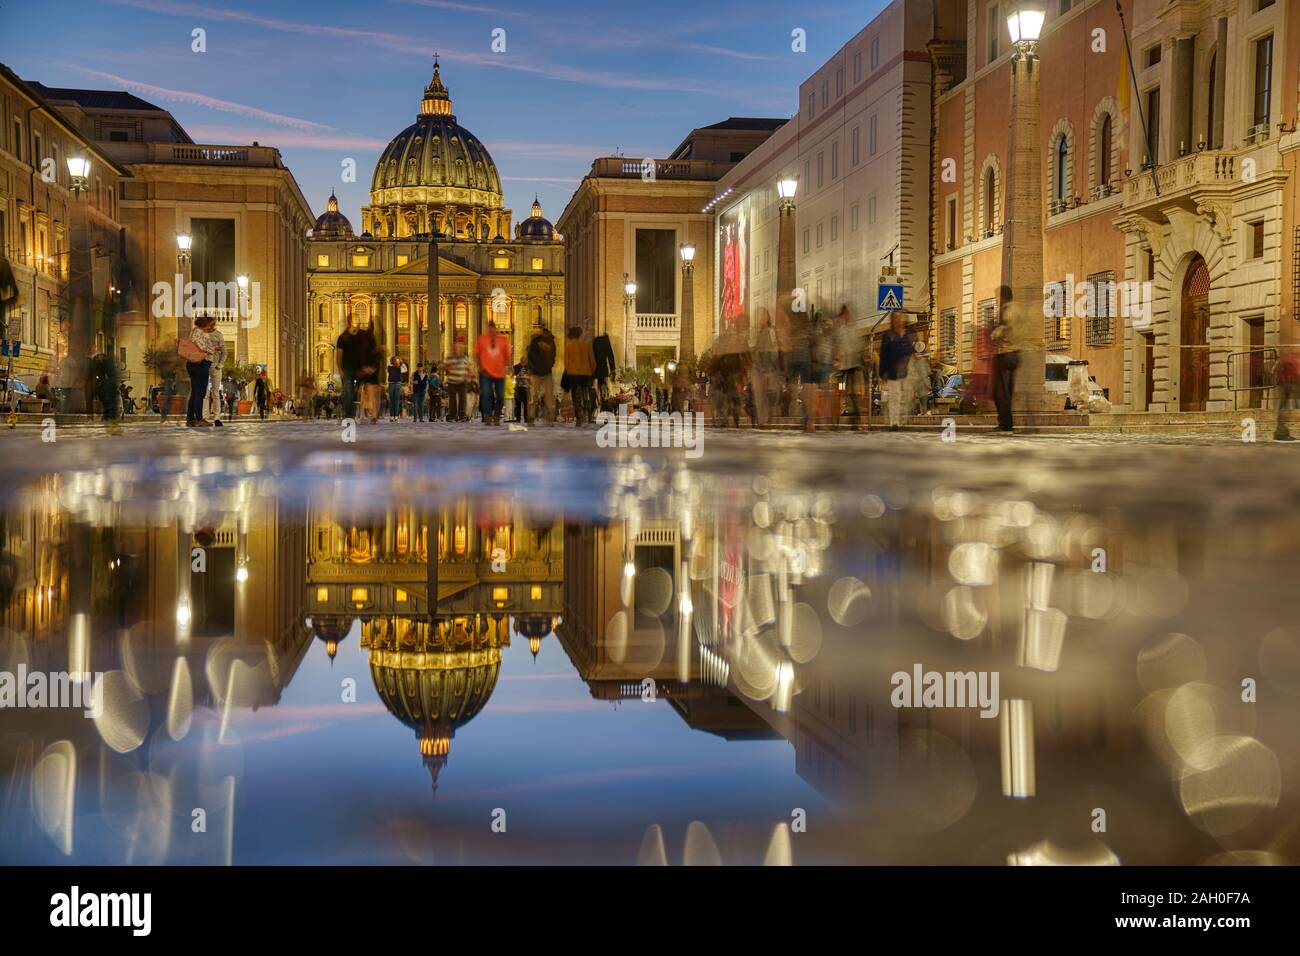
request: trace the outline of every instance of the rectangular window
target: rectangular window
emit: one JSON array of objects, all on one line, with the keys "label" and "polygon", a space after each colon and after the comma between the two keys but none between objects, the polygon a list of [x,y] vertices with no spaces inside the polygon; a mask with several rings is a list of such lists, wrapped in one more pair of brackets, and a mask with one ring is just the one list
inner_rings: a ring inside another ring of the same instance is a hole
[{"label": "rectangular window", "polygon": [[1060,0],[1059,7],[1059,15],[1063,15],[1069,12],[1072,7],[1072,0]]},{"label": "rectangular window", "polygon": [[329,258],[328,254],[317,254],[317,264],[318,268],[325,268],[329,266]]},{"label": "rectangular window", "polygon": [[1113,272],[1109,271],[1088,276],[1088,288],[1086,341],[1089,346],[1109,346],[1114,344],[1115,338],[1114,318],[1116,311],[1117,289]]},{"label": "rectangular window", "polygon": [[838,141],[832,143],[831,152],[831,178],[833,182],[839,176],[838,165]]},{"label": "rectangular window", "polygon": [[877,130],[878,126],[877,117],[874,113],[869,119],[868,148],[868,156],[876,156],[878,141]]},{"label": "rectangular window", "polygon": [[540,257],[532,257],[531,262],[531,267],[533,271],[542,271],[544,268],[544,259]]},{"label": "rectangular window", "polygon": [[810,169],[810,160],[805,160],[803,172],[802,182],[811,187],[811,178],[809,173]]},{"label": "rectangular window", "polygon": [[[227,288],[236,281],[235,251],[235,221],[231,219],[191,219],[190,232],[192,237],[191,268],[191,278],[206,287],[209,282],[221,283]],[[217,302],[209,304],[215,308],[235,307]]]},{"label": "rectangular window", "polygon": [[855,126],[851,132],[851,165],[856,166],[860,160],[860,127]]},{"label": "rectangular window", "polygon": [[956,249],[959,244],[957,195],[954,193],[946,198],[946,237],[948,250]]},{"label": "rectangular window", "polygon": [[354,254],[351,258],[351,263],[354,268],[369,268],[370,257],[366,254]]},{"label": "rectangular window", "polygon": [[862,68],[861,51],[854,54],[853,65],[853,77],[852,82],[856,84],[862,81]]},{"label": "rectangular window", "polygon": [[859,207],[857,203],[854,203],[850,208],[850,233],[858,231]]},{"label": "rectangular window", "polygon": [[13,137],[13,149],[15,157],[19,162],[23,162],[23,138],[22,125],[20,120],[15,118],[13,125],[14,136]]},{"label": "rectangular window", "polygon": [[810,229],[805,228],[803,235],[803,252],[806,254],[810,252]]},{"label": "rectangular window", "polygon": [[844,88],[844,72],[842,68],[837,70],[836,77],[836,97],[838,98],[843,96]]},{"label": "rectangular window", "polygon": [[870,51],[870,66],[873,71],[879,66],[880,45],[880,41],[879,37],[875,37],[871,40]]},{"label": "rectangular window", "polygon": [[677,306],[677,280],[680,270],[678,263],[678,249],[676,232],[671,229],[637,229],[635,239],[636,260],[634,280],[637,284],[636,299],[636,311],[641,314],[675,314]]},{"label": "rectangular window", "polygon": [[1273,59],[1273,36],[1269,35],[1255,42],[1254,108],[1253,125],[1267,127],[1270,122],[1271,108],[1271,90]]},{"label": "rectangular window", "polygon": [[808,117],[810,120],[815,116],[816,98],[815,92],[810,92],[808,99]]},{"label": "rectangular window", "polygon": [[941,358],[946,364],[955,364],[957,360],[958,347],[957,336],[957,313],[955,309],[947,309],[942,312],[940,320]]},{"label": "rectangular window", "polygon": [[974,338],[975,347],[973,349],[977,358],[986,359],[991,357],[990,338],[981,334],[984,330],[991,331],[995,323],[997,306],[996,300],[989,298],[981,301],[978,306],[977,321]]},{"label": "rectangular window", "polygon": [[407,265],[409,262],[409,255],[405,254],[398,254],[396,257],[396,266],[401,267]]},{"label": "rectangular window", "polygon": [[818,152],[816,160],[817,168],[817,184],[818,188],[822,187],[824,180],[824,162],[823,164],[824,155],[822,152]]},{"label": "rectangular window", "polygon": [[1003,25],[998,4],[991,4],[988,8],[988,30],[989,34],[988,47],[988,64],[996,61],[1000,54],[1000,42]]},{"label": "rectangular window", "polygon": [[829,80],[823,80],[821,90],[821,106],[824,111],[828,107],[829,103]]},{"label": "rectangular window", "polygon": [[876,224],[877,218],[877,201],[875,193],[868,197],[868,224],[872,225]]},{"label": "rectangular window", "polygon": [[1157,164],[1160,162],[1159,139],[1160,111],[1160,90],[1157,86],[1147,93],[1147,142],[1149,161],[1144,158],[1144,162],[1153,162]]},{"label": "rectangular window", "polygon": [[830,222],[830,240],[832,243],[838,240],[838,215],[832,215]]},{"label": "rectangular window", "polygon": [[816,224],[816,247],[819,249],[823,247],[824,243],[823,223],[820,222]]},{"label": "rectangular window", "polygon": [[1265,225],[1263,221],[1249,223],[1250,259],[1261,259],[1264,257],[1265,245]]},{"label": "rectangular window", "polygon": [[1146,51],[1145,60],[1145,66],[1149,68],[1159,64],[1162,59],[1162,46],[1156,45]]}]

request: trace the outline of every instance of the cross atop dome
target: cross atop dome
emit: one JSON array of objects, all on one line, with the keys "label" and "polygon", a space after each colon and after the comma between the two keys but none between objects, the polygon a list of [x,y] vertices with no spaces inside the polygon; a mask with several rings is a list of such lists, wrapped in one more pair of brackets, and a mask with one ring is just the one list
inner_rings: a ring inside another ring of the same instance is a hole
[{"label": "cross atop dome", "polygon": [[421,105],[421,116],[438,115],[452,117],[452,102],[447,89],[441,80],[438,54],[434,53],[433,79],[425,89]]}]

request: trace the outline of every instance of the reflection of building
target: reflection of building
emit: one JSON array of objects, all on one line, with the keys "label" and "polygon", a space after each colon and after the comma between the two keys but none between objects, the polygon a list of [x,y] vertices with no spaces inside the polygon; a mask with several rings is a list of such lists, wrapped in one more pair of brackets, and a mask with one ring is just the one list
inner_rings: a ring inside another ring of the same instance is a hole
[{"label": "reflection of building", "polygon": [[461,501],[433,511],[401,506],[376,515],[333,515],[324,512],[312,519],[306,585],[312,623],[331,658],[340,640],[359,622],[361,647],[367,650],[375,688],[388,711],[416,732],[422,758],[437,788],[439,772],[446,763],[454,731],[480,712],[495,686],[503,648],[511,645],[511,624],[533,644],[549,633],[563,603],[563,546],[558,525],[513,512],[509,502]]},{"label": "reflection of building", "polygon": [[[696,316],[711,315],[706,305],[714,299],[713,243],[707,206],[715,196],[715,182],[781,125],[785,120],[734,118],[693,131],[668,158],[606,157],[597,158],[557,222],[566,239],[566,285],[571,314],[584,323],[588,334],[608,334],[621,366],[624,354],[625,275],[638,284],[629,322],[637,366],[653,366],[678,354],[682,312],[680,244],[691,243],[697,247],[692,296]],[[706,349],[715,332],[708,321],[695,320],[695,355]]]},{"label": "reflection of building", "polygon": [[[766,723],[730,691],[705,678],[695,637],[679,632],[678,590],[681,544],[675,523],[652,522],[641,528],[629,554],[625,550],[626,534],[624,526],[568,526],[565,543],[565,610],[562,624],[555,629],[565,651],[594,698],[605,700],[649,700],[666,700],[688,726],[734,740],[775,736]],[[666,577],[670,599],[664,608],[662,582]],[[627,569],[629,562],[634,572],[629,587]]]},{"label": "reflection of building", "polygon": [[370,671],[376,691],[389,712],[415,731],[422,759],[437,790],[439,771],[446,765],[454,732],[480,712],[495,688],[501,661],[501,647],[508,644],[505,627],[499,621],[445,617],[433,623],[415,621],[409,618],[377,619],[363,626],[362,645],[369,648]]},{"label": "reflection of building", "polygon": [[[533,327],[544,323],[562,340],[565,316],[562,245],[537,203],[511,237],[511,210],[504,208],[500,176],[485,145],[457,122],[437,64],[414,123],[396,135],[378,159],[371,179],[370,203],[363,207],[358,235],[332,196],[313,233],[309,254],[310,312],[314,338],[311,371],[322,381],[335,371],[334,343],[349,315],[358,327],[371,326],[388,354],[398,353],[410,365],[447,356],[457,336],[465,339],[472,354],[473,341],[491,319],[512,338],[512,355],[521,355]],[[433,234],[438,234],[440,305],[431,313],[428,302],[428,248]],[[430,333],[442,331],[439,353],[429,346]]]}]

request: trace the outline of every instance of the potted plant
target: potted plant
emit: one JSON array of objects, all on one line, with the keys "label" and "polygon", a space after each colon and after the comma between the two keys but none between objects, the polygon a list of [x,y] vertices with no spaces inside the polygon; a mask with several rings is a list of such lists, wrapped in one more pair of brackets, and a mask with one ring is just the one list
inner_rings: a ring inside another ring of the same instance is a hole
[{"label": "potted plant", "polygon": [[242,396],[236,401],[237,414],[244,415],[251,413],[253,406],[253,401],[249,398],[244,397],[247,393],[246,387],[259,373],[261,366],[248,363],[240,362],[228,355],[222,373],[223,380],[233,382],[236,390],[236,394]]},{"label": "potted plant", "polygon": [[[178,356],[176,343],[174,339],[162,341],[146,350],[143,355],[143,363],[146,369],[154,373],[161,380],[168,370],[176,376],[177,392],[171,396],[166,413],[179,415],[184,412],[188,394],[188,383],[184,370],[184,363]],[[159,401],[163,398],[160,392]]]}]

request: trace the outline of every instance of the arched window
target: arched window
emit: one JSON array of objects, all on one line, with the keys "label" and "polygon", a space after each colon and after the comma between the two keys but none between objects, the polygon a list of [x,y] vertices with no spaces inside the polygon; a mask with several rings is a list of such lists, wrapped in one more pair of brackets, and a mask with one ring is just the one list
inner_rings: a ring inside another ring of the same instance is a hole
[{"label": "arched window", "polygon": [[996,229],[997,224],[995,220],[996,213],[997,187],[995,170],[991,169],[986,170],[984,188],[984,204],[985,228],[986,232],[991,232]]},{"label": "arched window", "polygon": [[1108,114],[1103,117],[1098,139],[1098,154],[1097,158],[1098,182],[1104,186],[1109,186],[1112,176],[1112,117]]},{"label": "arched window", "polygon": [[1067,198],[1067,186],[1069,151],[1068,141],[1063,134],[1058,140],[1055,157],[1056,169],[1054,198],[1057,202],[1064,203]]}]

